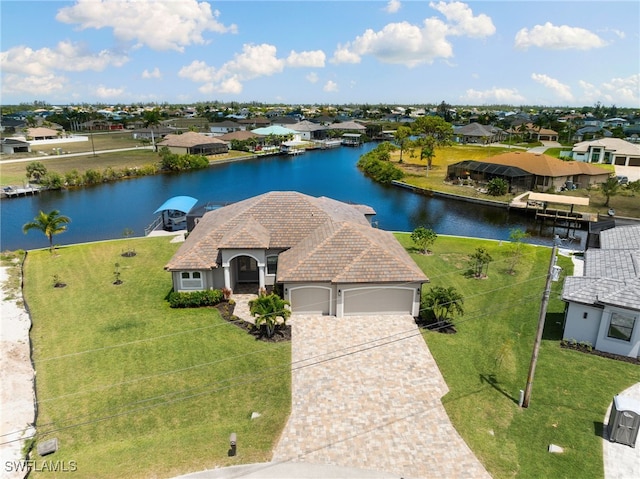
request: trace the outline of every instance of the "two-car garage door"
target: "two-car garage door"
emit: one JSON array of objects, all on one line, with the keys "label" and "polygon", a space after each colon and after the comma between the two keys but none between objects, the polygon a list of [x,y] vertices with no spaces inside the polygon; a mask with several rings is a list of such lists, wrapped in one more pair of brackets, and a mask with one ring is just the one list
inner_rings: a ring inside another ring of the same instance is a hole
[{"label": "two-car garage door", "polygon": [[[341,291],[344,315],[389,314],[412,314],[415,288],[374,287],[364,288],[348,289]],[[290,297],[293,313],[321,314],[336,314],[335,307],[331,309],[331,289],[327,287],[311,286],[292,288]]]},{"label": "two-car garage door", "polygon": [[413,307],[414,289],[400,288],[379,287],[375,288],[357,289],[344,291],[344,315],[388,314],[411,314]]}]

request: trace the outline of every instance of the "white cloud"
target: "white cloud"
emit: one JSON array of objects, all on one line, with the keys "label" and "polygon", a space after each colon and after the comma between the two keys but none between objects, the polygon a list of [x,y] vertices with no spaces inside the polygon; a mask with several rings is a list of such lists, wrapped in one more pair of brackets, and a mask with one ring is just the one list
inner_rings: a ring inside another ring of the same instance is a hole
[{"label": "white cloud", "polygon": [[636,106],[640,104],[640,74],[636,74],[625,78],[614,78],[604,83],[597,88],[584,82],[580,82],[585,88],[585,93],[589,93],[592,96],[597,95],[594,101],[602,101],[606,103],[621,105],[634,105]]},{"label": "white cloud", "polygon": [[6,74],[3,78],[1,83],[2,87],[1,91],[2,95],[15,94],[27,94],[30,96],[36,95],[40,96],[53,94],[57,92],[62,91],[67,87],[67,79],[62,76],[57,76],[53,74],[39,75],[33,75],[25,76],[13,74]]},{"label": "white cloud", "polygon": [[242,82],[265,76],[269,76],[283,71],[286,61],[277,57],[277,50],[275,46],[267,44],[254,45],[250,44],[244,44],[242,53],[235,55],[233,60],[226,62],[218,69],[208,65],[203,61],[194,60],[191,64],[181,68],[178,73],[179,77],[189,79],[197,83],[205,83],[198,89],[203,93],[239,93],[243,90]]},{"label": "white cloud", "polygon": [[565,101],[570,102],[574,101],[574,97],[569,86],[560,82],[559,80],[550,77],[546,75],[542,74],[533,73],[531,76],[532,79],[538,83],[553,91],[557,97],[561,100]]},{"label": "white cloud", "polygon": [[314,67],[319,68],[325,66],[326,55],[322,50],[298,52],[292,50],[286,60],[287,66],[294,67]]},{"label": "white cloud", "polygon": [[317,83],[319,80],[319,78],[316,72],[311,72],[305,77],[307,81],[308,81],[311,83]]},{"label": "white cloud", "polygon": [[328,92],[337,92],[338,90],[338,85],[334,81],[328,80],[323,87],[323,91]]},{"label": "white cloud", "polygon": [[465,94],[460,98],[464,102],[474,104],[515,104],[525,102],[525,97],[520,94],[517,89],[499,88],[495,87],[491,89],[482,91],[473,89],[468,89]]},{"label": "white cloud", "polygon": [[388,13],[395,13],[399,11],[401,7],[401,2],[398,0],[389,0],[384,10]]},{"label": "white cloud", "polygon": [[155,67],[151,72],[146,69],[143,71],[142,76],[143,79],[150,79],[154,78],[158,79],[162,77],[162,76],[158,67]]},{"label": "white cloud", "polygon": [[603,47],[608,44],[597,35],[585,29],[578,27],[571,27],[566,25],[556,26],[549,22],[542,25],[536,25],[530,30],[524,28],[517,32],[515,39],[515,47],[519,49],[525,50],[531,47],[537,47],[547,49],[561,50],[570,49],[586,50]]},{"label": "white cloud", "polygon": [[331,60],[334,63],[359,63],[364,55],[370,55],[385,63],[402,64],[411,67],[421,64],[431,64],[437,58],[449,58],[453,56],[453,48],[447,37],[454,36],[486,37],[495,33],[495,28],[490,18],[485,15],[473,16],[473,12],[466,4],[458,2],[448,3],[433,3],[429,5],[444,15],[447,22],[435,17],[424,19],[422,27],[408,22],[390,23],[378,31],[368,29],[352,41],[338,45]]},{"label": "white cloud", "polygon": [[145,45],[155,50],[174,50],[182,52],[185,46],[207,43],[202,34],[208,31],[219,33],[236,32],[238,28],[234,25],[226,26],[218,21],[219,11],[211,9],[210,3],[192,0],[168,1],[164,0],[78,0],[75,5],[61,8],[56,16],[57,21],[70,24],[77,24],[80,30],[91,29],[111,28],[115,37],[122,42],[136,42],[140,45]]},{"label": "white cloud", "polygon": [[264,76],[269,76],[283,71],[285,65],[285,61],[277,58],[277,50],[275,46],[268,44],[252,45],[254,44],[244,44],[242,53],[236,54],[234,60],[225,63],[219,70],[219,76],[224,77],[237,75],[238,79],[242,80],[246,80]]},{"label": "white cloud", "polygon": [[114,53],[107,50],[103,50],[96,54],[88,51],[81,45],[67,41],[61,41],[53,48],[44,48],[37,50],[24,46],[17,46],[0,53],[0,67],[4,72],[19,73],[27,75],[46,75],[54,71],[83,71],[88,70],[101,71],[110,66],[120,67],[130,60],[126,55]]},{"label": "white cloud", "polygon": [[484,14],[474,16],[472,10],[467,4],[460,2],[454,2],[448,3],[441,1],[437,3],[431,2],[430,7],[440,12],[450,22],[449,27],[449,33],[453,35],[462,35],[477,38],[481,38],[493,35],[496,30],[490,17]]},{"label": "white cloud", "polygon": [[209,82],[213,81],[215,74],[215,68],[208,66],[205,62],[195,60],[187,66],[181,68],[178,73],[178,77],[189,79],[194,82]]},{"label": "white cloud", "polygon": [[107,99],[112,99],[117,98],[122,96],[124,92],[124,88],[108,88],[102,85],[96,88],[95,93],[98,98]]}]

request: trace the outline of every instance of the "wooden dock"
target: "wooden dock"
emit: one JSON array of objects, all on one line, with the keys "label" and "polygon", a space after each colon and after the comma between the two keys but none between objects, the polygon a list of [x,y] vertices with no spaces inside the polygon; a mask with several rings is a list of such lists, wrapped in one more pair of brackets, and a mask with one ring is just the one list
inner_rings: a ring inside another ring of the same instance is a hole
[{"label": "wooden dock", "polygon": [[34,187],[30,186],[28,187],[6,187],[2,189],[2,195],[9,198],[23,196],[34,195],[40,192],[40,187]]}]

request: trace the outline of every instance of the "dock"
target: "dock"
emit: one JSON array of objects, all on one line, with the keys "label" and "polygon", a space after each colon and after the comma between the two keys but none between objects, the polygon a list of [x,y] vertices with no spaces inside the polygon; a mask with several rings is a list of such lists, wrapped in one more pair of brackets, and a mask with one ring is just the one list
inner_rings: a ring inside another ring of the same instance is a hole
[{"label": "dock", "polygon": [[40,192],[40,188],[31,186],[25,187],[16,187],[11,186],[2,188],[2,195],[9,198],[23,196],[34,195]]}]

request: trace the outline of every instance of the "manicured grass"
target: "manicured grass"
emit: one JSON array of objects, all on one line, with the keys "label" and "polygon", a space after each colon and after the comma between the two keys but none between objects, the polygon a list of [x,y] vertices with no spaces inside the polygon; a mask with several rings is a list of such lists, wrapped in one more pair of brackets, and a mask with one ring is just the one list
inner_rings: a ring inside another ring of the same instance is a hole
[{"label": "manicured grass", "polygon": [[[575,478],[578,470],[581,478],[603,478],[602,445],[601,433],[606,410],[614,395],[640,380],[639,366],[559,348],[565,303],[560,300],[562,281],[554,283],[547,313],[545,330],[534,379],[530,406],[526,409],[518,408],[519,391],[525,388],[551,249],[543,247],[527,246],[524,258],[514,277],[506,273],[507,243],[439,236],[433,247],[433,256],[411,254],[431,280],[431,285],[454,286],[465,298],[465,315],[456,322],[458,334],[450,335],[424,331],[424,337],[450,389],[442,401],[455,427],[494,478]],[[488,279],[478,280],[465,277],[469,256],[479,246],[486,247],[494,259],[489,268]],[[569,258],[558,256],[558,263],[563,269],[563,275],[572,275],[572,265]],[[547,449],[551,443],[563,446],[565,454],[548,454]],[[411,250],[412,244],[408,234],[398,234],[398,239]]]},{"label": "manicured grass", "polygon": [[[39,440],[57,436],[61,447],[53,459],[77,462],[77,477],[105,478],[169,477],[183,473],[226,465],[266,461],[286,422],[290,408],[290,343],[261,343],[239,328],[222,320],[216,309],[172,310],[164,299],[171,289],[170,275],[162,268],[178,247],[165,237],[103,242],[61,248],[53,257],[46,250],[28,253],[25,271],[25,296],[33,317],[32,340],[37,382]],[[228,458],[230,432],[238,433],[238,456]],[[113,285],[115,262],[119,264],[121,285]],[[53,274],[66,284],[66,288],[53,288]],[[132,246],[138,254],[130,259],[120,255]],[[258,419],[250,420],[253,411],[263,414]]]}]

